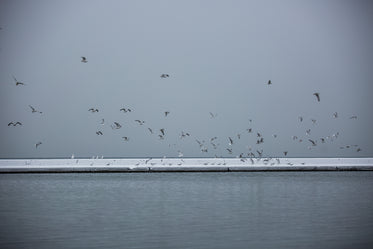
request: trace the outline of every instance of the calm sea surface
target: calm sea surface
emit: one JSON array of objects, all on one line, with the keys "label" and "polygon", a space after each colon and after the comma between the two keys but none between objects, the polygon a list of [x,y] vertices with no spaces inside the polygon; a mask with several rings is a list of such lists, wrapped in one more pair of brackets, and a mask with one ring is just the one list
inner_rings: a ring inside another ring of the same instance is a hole
[{"label": "calm sea surface", "polygon": [[363,248],[373,248],[373,172],[257,172],[253,173],[149,173],[107,174],[0,174],[0,248],[190,248]]}]

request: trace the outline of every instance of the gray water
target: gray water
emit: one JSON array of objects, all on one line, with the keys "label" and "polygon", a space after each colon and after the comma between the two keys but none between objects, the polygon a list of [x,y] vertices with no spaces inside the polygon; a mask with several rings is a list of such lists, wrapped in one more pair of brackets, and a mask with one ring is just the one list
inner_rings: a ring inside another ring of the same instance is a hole
[{"label": "gray water", "polygon": [[0,248],[174,248],[348,248],[373,248],[373,172],[259,172],[255,173],[172,173],[88,174],[8,174],[0,175]]}]

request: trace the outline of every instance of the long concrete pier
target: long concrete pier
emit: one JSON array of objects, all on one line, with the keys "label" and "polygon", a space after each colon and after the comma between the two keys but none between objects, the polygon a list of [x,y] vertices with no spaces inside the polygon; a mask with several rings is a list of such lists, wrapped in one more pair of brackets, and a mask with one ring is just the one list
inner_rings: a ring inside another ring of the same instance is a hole
[{"label": "long concrete pier", "polygon": [[266,171],[373,171],[373,158],[250,158],[153,158],[138,158],[134,159],[0,159],[0,173],[99,173],[120,172],[124,173],[139,172],[243,172]]}]

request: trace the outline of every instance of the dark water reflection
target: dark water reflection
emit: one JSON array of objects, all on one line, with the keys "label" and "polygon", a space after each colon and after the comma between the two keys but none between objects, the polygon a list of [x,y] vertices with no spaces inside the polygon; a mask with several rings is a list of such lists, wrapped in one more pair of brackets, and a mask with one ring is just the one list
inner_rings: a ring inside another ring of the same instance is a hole
[{"label": "dark water reflection", "polygon": [[175,173],[105,174],[50,174],[0,175],[0,248],[254,248],[373,248],[373,172],[268,172],[266,173]]}]

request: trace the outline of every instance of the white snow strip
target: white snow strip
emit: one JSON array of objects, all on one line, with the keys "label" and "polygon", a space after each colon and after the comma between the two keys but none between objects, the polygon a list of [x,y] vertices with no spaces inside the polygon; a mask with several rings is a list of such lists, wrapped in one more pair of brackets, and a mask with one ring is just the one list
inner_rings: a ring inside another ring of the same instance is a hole
[{"label": "white snow strip", "polygon": [[42,172],[46,173],[65,172],[65,173],[72,172],[210,172],[215,171],[219,172],[236,171],[316,171],[320,170],[324,171],[353,170],[373,170],[373,158],[250,158],[153,158],[140,158],[134,159],[129,159],[0,159],[0,173],[31,173]]}]

